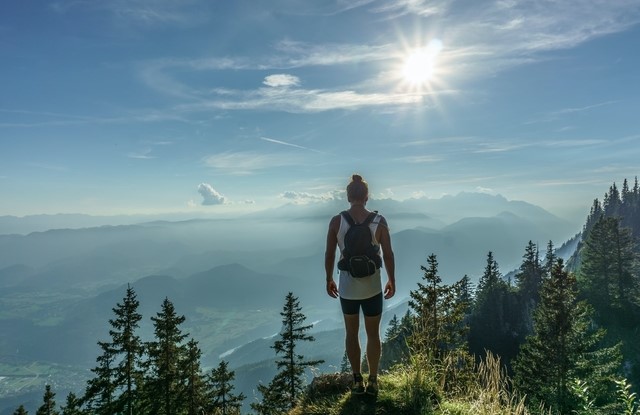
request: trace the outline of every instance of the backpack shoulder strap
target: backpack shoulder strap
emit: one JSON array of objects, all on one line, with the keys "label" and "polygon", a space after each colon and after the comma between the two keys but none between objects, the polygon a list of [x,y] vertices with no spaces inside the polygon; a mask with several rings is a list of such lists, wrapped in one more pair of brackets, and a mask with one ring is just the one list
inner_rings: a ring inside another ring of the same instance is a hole
[{"label": "backpack shoulder strap", "polygon": [[363,223],[363,224],[368,225],[373,221],[378,214],[378,211],[372,211],[367,217]]},{"label": "backpack shoulder strap", "polygon": [[355,223],[349,212],[345,210],[346,211],[342,211],[341,214],[348,223],[350,226],[354,226]]}]

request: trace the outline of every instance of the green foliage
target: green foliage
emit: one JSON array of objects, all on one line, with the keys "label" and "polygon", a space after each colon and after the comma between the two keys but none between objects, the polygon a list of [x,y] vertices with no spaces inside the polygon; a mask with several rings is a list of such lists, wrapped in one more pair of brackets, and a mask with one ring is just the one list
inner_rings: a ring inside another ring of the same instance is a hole
[{"label": "green foliage", "polygon": [[81,409],[82,405],[82,401],[74,393],[70,392],[67,396],[65,406],[61,407],[62,415],[85,415],[86,413]]},{"label": "green foliage", "polygon": [[185,389],[184,385],[186,380],[180,366],[186,351],[185,340],[187,335],[182,333],[180,326],[184,321],[186,317],[177,315],[172,302],[165,298],[160,311],[156,316],[151,318],[154,324],[155,340],[147,344],[148,359],[146,363],[147,367],[147,377],[145,381],[145,391],[147,395],[147,401],[150,405],[149,412],[158,415],[174,415],[178,413],[178,409],[182,406]]},{"label": "green foliage", "polygon": [[542,286],[540,303],[534,314],[534,334],[528,337],[514,364],[516,386],[521,393],[526,394],[528,401],[536,404],[541,403],[561,413],[567,413],[578,408],[579,403],[572,387],[572,378],[577,377],[585,380],[586,384],[595,394],[596,402],[601,406],[610,399],[606,380],[615,374],[619,367],[621,358],[619,347],[597,347],[604,335],[603,330],[593,330],[591,323],[592,310],[590,306],[584,302],[577,301],[577,286],[573,275],[564,270],[562,260],[558,259],[549,278],[545,280]]},{"label": "green foliage", "polygon": [[50,385],[45,385],[45,392],[43,396],[43,404],[36,410],[36,415],[59,415],[59,412],[55,409],[56,405],[55,400],[55,394],[52,390]]},{"label": "green foliage", "polygon": [[91,370],[96,376],[87,382],[87,387],[83,399],[96,415],[104,414],[123,413],[129,415],[133,415],[135,404],[138,398],[134,383],[141,378],[141,358],[143,350],[142,342],[136,334],[142,316],[138,312],[139,303],[134,290],[128,285],[123,302],[117,304],[113,310],[115,317],[109,320],[111,341],[103,342],[97,342],[103,352],[96,360],[98,365]]},{"label": "green foliage", "polygon": [[637,394],[631,392],[631,385],[627,383],[626,379],[615,380],[617,388],[618,395],[619,401],[622,405],[624,412],[621,414],[626,415],[640,415],[640,408],[637,403]]},{"label": "green foliage", "polygon": [[493,258],[493,253],[489,252],[487,256],[487,263],[484,272],[479,281],[475,302],[470,320],[469,345],[471,352],[476,355],[481,356],[487,351],[499,355],[508,362],[516,355],[519,343],[518,330],[522,323],[517,302],[517,295],[507,284],[503,279],[500,273],[497,261]]},{"label": "green foliage", "polygon": [[400,320],[395,328],[387,330],[385,340],[382,344],[382,350],[379,368],[383,370],[389,369],[398,363],[406,361],[410,355],[408,341],[413,332],[413,318],[409,309]]},{"label": "green foliage", "polygon": [[201,352],[196,341],[192,339],[187,343],[186,352],[182,359],[180,371],[182,372],[185,380],[184,389],[182,400],[182,407],[186,409],[186,415],[200,415],[206,404],[205,381],[200,366]]},{"label": "green foliage", "polygon": [[267,386],[260,384],[257,389],[263,396],[262,402],[252,403],[251,407],[260,414],[269,415],[282,413],[294,407],[304,388],[304,372],[307,367],[312,367],[322,363],[322,360],[305,360],[304,356],[297,353],[297,347],[300,341],[315,341],[314,337],[306,333],[313,325],[303,325],[306,318],[302,311],[298,298],[289,292],[285,300],[285,304],[281,313],[283,327],[279,339],[275,341],[272,347],[280,358],[275,361],[279,371]]},{"label": "green foliage", "polygon": [[[453,390],[451,385],[442,384],[441,373],[448,372],[443,367],[443,362],[424,356],[414,355],[404,363],[397,366],[379,377],[380,391],[377,398],[354,396],[343,387],[330,388],[325,385],[321,391],[315,389],[306,394],[299,405],[287,415],[380,415],[384,414],[405,415],[528,415],[533,413],[526,408],[523,400],[511,392],[512,388],[504,368],[499,359],[488,353],[487,358],[478,365],[472,365],[464,369],[471,381],[456,393],[447,393],[442,388]],[[329,381],[340,381],[330,375],[323,375],[319,383],[326,384],[325,378]]]},{"label": "green foliage", "polygon": [[575,379],[571,385],[571,389],[574,394],[578,399],[577,408],[573,412],[577,415],[593,415],[596,410],[595,405],[595,400],[590,398],[589,393],[589,387],[586,382],[578,379]]},{"label": "green foliage", "polygon": [[28,415],[28,410],[27,412],[23,405],[21,405],[14,411],[13,415]]},{"label": "green foliage", "polygon": [[206,408],[208,413],[217,413],[223,415],[229,415],[239,413],[242,402],[246,397],[242,394],[237,395],[233,394],[234,387],[232,383],[235,377],[235,372],[228,369],[228,363],[225,361],[221,361],[218,367],[211,370],[207,378],[208,400]]},{"label": "green foliage", "polygon": [[[469,282],[464,280],[452,285],[442,284],[442,280],[438,273],[438,262],[435,254],[431,254],[427,259],[428,267],[421,266],[423,273],[422,282],[418,282],[418,288],[411,291],[409,305],[414,313],[412,334],[409,338],[409,344],[413,352],[420,354],[430,354],[436,356],[450,350],[458,349],[466,346],[467,325],[463,321],[469,306],[467,289]],[[398,327],[391,334],[396,334]]]}]

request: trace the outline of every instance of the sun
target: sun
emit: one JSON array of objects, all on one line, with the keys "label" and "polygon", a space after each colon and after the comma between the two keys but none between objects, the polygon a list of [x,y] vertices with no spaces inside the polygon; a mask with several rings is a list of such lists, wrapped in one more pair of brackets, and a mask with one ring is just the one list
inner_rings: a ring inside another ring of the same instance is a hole
[{"label": "sun", "polygon": [[437,59],[443,44],[437,40],[433,40],[426,46],[408,51],[404,59],[401,72],[401,76],[404,81],[414,86],[420,86],[426,84],[433,76],[436,69]]}]

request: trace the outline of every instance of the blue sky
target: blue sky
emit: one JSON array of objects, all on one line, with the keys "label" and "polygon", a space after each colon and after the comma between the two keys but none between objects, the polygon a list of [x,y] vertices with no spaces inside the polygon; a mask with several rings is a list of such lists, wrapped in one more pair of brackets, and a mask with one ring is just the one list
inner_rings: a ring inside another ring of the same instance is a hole
[{"label": "blue sky", "polygon": [[[561,216],[584,215],[594,197],[601,197],[612,182],[637,176],[640,147],[638,112],[640,105],[640,3],[636,0],[493,1],[419,0],[246,1],[152,0],[62,0],[54,1],[8,1],[0,3],[0,215],[72,212],[96,214],[153,213],[184,211],[219,213],[262,209],[294,201],[300,204],[338,197],[352,172],[360,172],[370,183],[374,198],[438,197],[463,191],[484,191],[537,204]],[[404,70],[407,60],[418,49],[427,61],[416,69],[422,80],[409,79]]]}]

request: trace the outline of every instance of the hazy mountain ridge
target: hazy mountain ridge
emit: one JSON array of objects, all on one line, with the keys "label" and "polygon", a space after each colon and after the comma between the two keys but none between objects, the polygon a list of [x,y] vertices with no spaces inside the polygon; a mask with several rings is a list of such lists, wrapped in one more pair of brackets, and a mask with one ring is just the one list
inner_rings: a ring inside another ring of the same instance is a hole
[{"label": "hazy mountain ridge", "polygon": [[[150,339],[151,330],[150,317],[159,311],[162,300],[167,296],[175,304],[177,312],[187,317],[184,328],[200,343],[205,364],[214,365],[221,353],[237,348],[230,356],[239,367],[265,366],[255,359],[274,351],[267,347],[266,353],[253,353],[242,345],[273,334],[279,329],[279,314],[285,294],[290,290],[299,297],[310,322],[321,320],[322,336],[341,323],[339,304],[324,293],[324,245],[329,217],[346,208],[343,200],[313,207],[289,206],[278,220],[267,214],[231,219],[182,219],[176,222],[160,220],[135,224],[77,229],[52,230],[21,235],[0,235],[0,331],[6,334],[0,342],[0,355],[31,361],[45,361],[75,365],[84,376],[98,354],[97,341],[106,338],[113,307],[121,300],[127,283],[131,283],[139,297],[143,319],[140,332]],[[504,273],[520,261],[526,243],[531,239],[543,246],[550,238],[557,244],[576,232],[571,224],[527,203],[512,203],[501,197],[471,194],[436,200],[412,200],[408,201],[372,200],[368,207],[380,211],[390,221],[397,266],[398,294],[394,301],[401,301],[422,277],[420,267],[432,251],[438,256],[442,278],[448,283],[466,274],[475,277],[482,273],[487,252],[492,249]],[[450,222],[451,212],[467,215]],[[337,337],[331,341],[334,348],[343,341]],[[261,348],[264,342],[258,341],[252,346]],[[457,211],[456,202],[465,205]]]}]

